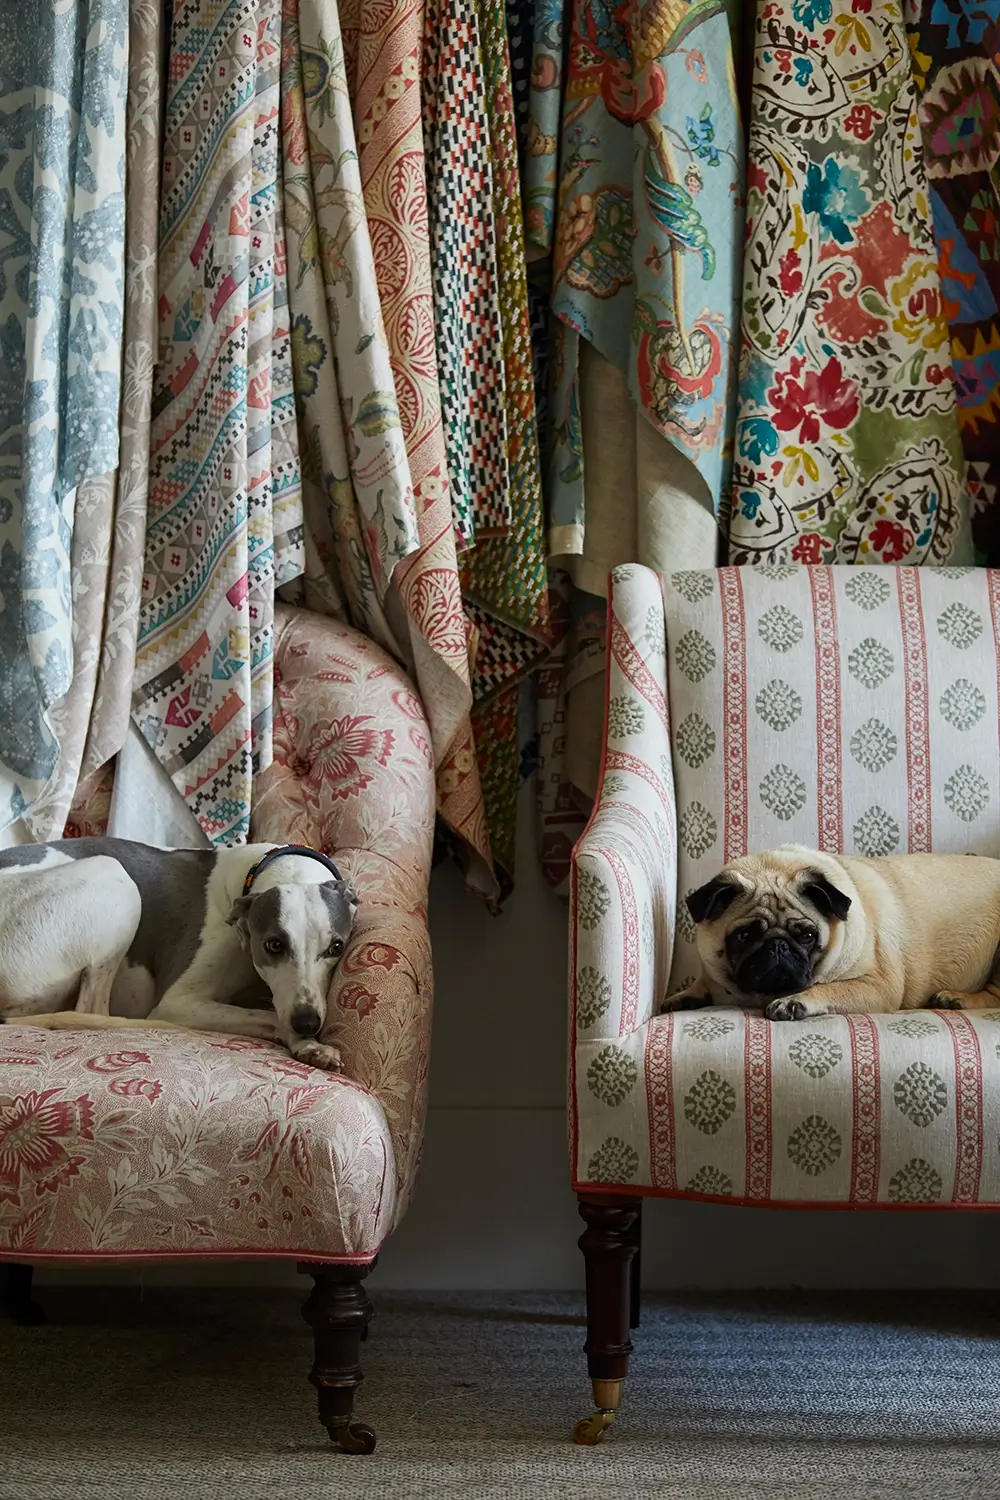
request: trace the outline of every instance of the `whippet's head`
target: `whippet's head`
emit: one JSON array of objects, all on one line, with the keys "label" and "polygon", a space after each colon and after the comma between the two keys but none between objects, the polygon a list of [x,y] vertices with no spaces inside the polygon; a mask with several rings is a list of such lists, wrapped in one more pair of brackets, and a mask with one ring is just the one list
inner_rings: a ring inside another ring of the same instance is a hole
[{"label": "whippet's head", "polygon": [[345,880],[333,878],[319,883],[314,881],[274,883],[239,897],[233,904],[228,920],[237,930],[242,944],[259,975],[271,991],[274,1008],[285,1037],[311,1038],[319,1035],[326,1021],[329,984],[352,930],[358,903],[354,888]]}]

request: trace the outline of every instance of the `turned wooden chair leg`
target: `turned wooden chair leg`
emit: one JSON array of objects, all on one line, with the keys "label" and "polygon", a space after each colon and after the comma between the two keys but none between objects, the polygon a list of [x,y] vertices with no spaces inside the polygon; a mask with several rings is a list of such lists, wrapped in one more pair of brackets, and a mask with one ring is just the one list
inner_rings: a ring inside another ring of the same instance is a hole
[{"label": "turned wooden chair leg", "polygon": [[630,1305],[629,1328],[634,1329],[640,1326],[641,1314],[641,1255],[642,1223],[642,1199],[638,1203],[636,1218],[632,1233],[635,1246],[635,1253],[632,1260],[630,1272]]},{"label": "turned wooden chair leg", "polygon": [[633,1299],[632,1268],[639,1244],[635,1231],[640,1205],[639,1199],[580,1194],[579,1211],[587,1226],[578,1242],[586,1260],[587,1339],[584,1344],[597,1412],[575,1425],[574,1442],[590,1445],[597,1443],[612,1424],[620,1403],[632,1345],[629,1335]]},{"label": "turned wooden chair leg", "polygon": [[31,1297],[33,1266],[20,1264],[8,1264],[0,1269],[3,1287],[2,1299],[5,1312],[13,1323],[24,1326],[35,1326],[45,1322],[44,1309]]},{"label": "turned wooden chair leg", "polygon": [[309,1379],[318,1391],[319,1420],[326,1428],[331,1439],[342,1451],[352,1453],[371,1453],[376,1447],[376,1434],[369,1425],[352,1421],[354,1394],[363,1377],[359,1362],[360,1345],[373,1310],[362,1283],[372,1266],[346,1266],[300,1263],[299,1270],[313,1277],[314,1286],[303,1307],[303,1315],[314,1333],[315,1360]]}]

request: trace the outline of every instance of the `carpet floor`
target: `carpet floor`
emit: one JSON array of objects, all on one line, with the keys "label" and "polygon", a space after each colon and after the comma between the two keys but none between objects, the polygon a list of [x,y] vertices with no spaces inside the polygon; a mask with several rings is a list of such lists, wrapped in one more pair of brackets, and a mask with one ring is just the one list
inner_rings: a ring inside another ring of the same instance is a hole
[{"label": "carpet floor", "polygon": [[788,1500],[1000,1497],[1000,1307],[994,1297],[944,1294],[646,1298],[622,1412],[613,1435],[596,1449],[576,1448],[569,1439],[573,1421],[589,1411],[580,1298],[539,1294],[381,1295],[363,1357],[367,1378],[357,1397],[356,1413],[377,1428],[379,1446],[372,1457],[340,1456],[326,1442],[306,1379],[311,1344],[294,1295],[283,1291],[59,1289],[41,1292],[50,1321],[38,1330],[0,1326],[0,1500],[404,1500],[408,1497],[480,1500],[623,1496],[630,1500]]}]

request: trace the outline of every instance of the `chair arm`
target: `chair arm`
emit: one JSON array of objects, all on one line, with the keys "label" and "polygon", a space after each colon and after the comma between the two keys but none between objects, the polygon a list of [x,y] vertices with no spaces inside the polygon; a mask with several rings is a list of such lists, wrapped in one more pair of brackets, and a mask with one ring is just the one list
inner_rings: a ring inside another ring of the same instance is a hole
[{"label": "chair arm", "polygon": [[646,1023],[664,997],[672,960],[676,915],[677,873],[676,813],[667,701],[664,614],[659,575],[635,564],[613,570],[609,595],[606,708],[601,777],[595,810],[573,853],[571,886],[570,1007],[574,1036],[584,1040],[625,1036]]},{"label": "chair arm", "polygon": [[354,930],[330,988],[326,1035],[341,1048],[345,1075],[369,1087],[386,1112],[394,1148],[398,1186],[397,1221],[409,1194],[420,1149],[425,1110],[433,990],[426,910],[435,814],[435,783],[429,736],[421,704],[403,670],[375,644],[343,624],[314,614],[282,607],[276,613],[273,762],[256,780],[251,832],[257,841],[301,842],[326,851],[357,887],[360,903]]},{"label": "chair arm", "polygon": [[366,1086],[379,1100],[386,1114],[395,1155],[397,1196],[394,1223],[401,1219],[413,1187],[421,1153],[426,1107],[433,999],[433,974],[428,929],[422,919],[395,908],[368,905],[360,908],[355,928],[333,980],[328,997],[328,1017],[324,1036],[340,1048],[345,1075]]}]

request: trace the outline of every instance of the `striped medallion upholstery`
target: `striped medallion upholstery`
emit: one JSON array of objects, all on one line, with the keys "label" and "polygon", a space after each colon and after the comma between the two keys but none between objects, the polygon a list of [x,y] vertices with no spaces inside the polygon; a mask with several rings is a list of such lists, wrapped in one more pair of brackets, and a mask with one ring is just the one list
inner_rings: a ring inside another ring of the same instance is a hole
[{"label": "striped medallion upholstery", "polygon": [[575,1184],[581,1189],[627,1183],[632,1190],[749,1201],[862,1206],[1000,1204],[1000,1014],[915,1013],[770,1024],[758,1014],[722,1009],[659,1017],[658,1002],[696,972],[693,930],[683,898],[733,857],[786,842],[866,854],[926,851],[1000,853],[1000,573],[985,570],[775,567],[657,575],[630,565],[613,575],[604,771],[598,806],[574,854],[571,978],[575,1032],[571,1100]]}]

